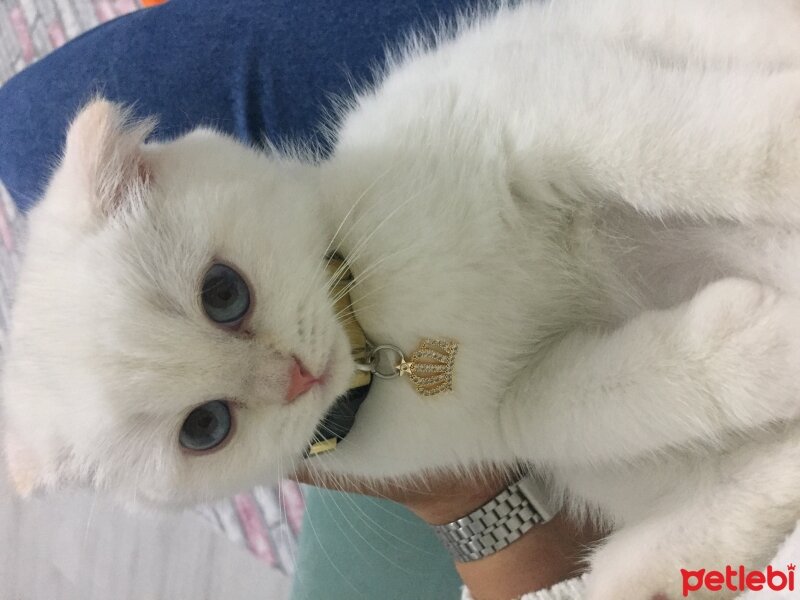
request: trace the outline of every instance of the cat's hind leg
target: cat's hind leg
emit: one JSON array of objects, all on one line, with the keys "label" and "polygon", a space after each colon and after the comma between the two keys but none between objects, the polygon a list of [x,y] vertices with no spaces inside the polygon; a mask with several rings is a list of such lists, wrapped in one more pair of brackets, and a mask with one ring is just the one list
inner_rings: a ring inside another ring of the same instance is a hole
[{"label": "cat's hind leg", "polygon": [[[587,600],[650,600],[655,597],[675,600],[685,597],[684,591],[697,600],[728,600],[741,594],[740,568],[763,571],[783,541],[795,527],[800,511],[800,439],[795,430],[792,438],[762,445],[750,444],[708,471],[707,478],[684,489],[665,501],[658,515],[614,532],[591,559]],[[788,576],[787,564],[779,564],[774,567]],[[720,584],[718,575],[706,576],[715,570],[728,579]],[[775,575],[775,583],[780,584],[781,575]]]},{"label": "cat's hind leg", "polygon": [[[622,202],[657,218],[673,215],[794,226],[800,225],[800,0],[675,0],[668,2],[642,2],[638,0],[578,1],[552,4],[553,19],[538,19],[555,30],[546,44],[508,89],[519,88],[519,111],[510,116],[508,125],[509,175],[518,198],[586,203]],[[558,35],[581,38],[583,43],[564,43]]]},{"label": "cat's hind leg", "polygon": [[752,67],[768,67],[775,70],[800,66],[800,3],[796,0],[763,0],[757,3],[750,0],[672,0],[668,2],[644,2],[640,0],[607,0],[600,3],[592,0],[587,2],[566,2],[562,9],[571,14],[570,26],[586,38],[595,38],[636,48],[654,61],[666,65],[688,61],[701,62],[711,65],[733,64]]},{"label": "cat's hind leg", "polygon": [[744,69],[708,69],[699,64],[662,68],[599,48],[592,57],[587,49],[565,50],[558,60],[561,73],[558,83],[542,81],[539,87],[550,85],[548,102],[511,122],[509,175],[515,196],[523,200],[581,207],[621,202],[657,219],[678,215],[700,219],[724,219],[745,224],[762,223],[793,227],[800,226],[800,68],[778,72]]}]

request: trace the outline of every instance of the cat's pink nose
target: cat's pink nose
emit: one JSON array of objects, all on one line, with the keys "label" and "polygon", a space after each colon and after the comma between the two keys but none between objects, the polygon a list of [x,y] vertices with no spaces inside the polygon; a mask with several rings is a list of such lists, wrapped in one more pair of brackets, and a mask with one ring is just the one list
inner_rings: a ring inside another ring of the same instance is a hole
[{"label": "cat's pink nose", "polygon": [[294,357],[290,370],[290,375],[289,384],[286,395],[286,403],[290,403],[309,390],[320,381],[306,370],[302,363]]}]

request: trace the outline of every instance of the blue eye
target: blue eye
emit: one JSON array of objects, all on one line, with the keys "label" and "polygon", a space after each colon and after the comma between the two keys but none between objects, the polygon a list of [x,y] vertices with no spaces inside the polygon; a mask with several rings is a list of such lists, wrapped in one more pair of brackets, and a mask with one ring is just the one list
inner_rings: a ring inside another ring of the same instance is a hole
[{"label": "blue eye", "polygon": [[217,400],[205,404],[193,410],[188,416],[184,422],[179,435],[179,443],[186,449],[197,451],[205,451],[210,450],[221,444],[229,436],[232,426],[232,419],[230,409],[226,402]]},{"label": "blue eye", "polygon": [[246,283],[240,275],[229,266],[217,263],[211,266],[204,278],[201,294],[201,299],[204,311],[211,320],[217,323],[230,326],[237,325],[247,313],[250,305],[250,292]]}]

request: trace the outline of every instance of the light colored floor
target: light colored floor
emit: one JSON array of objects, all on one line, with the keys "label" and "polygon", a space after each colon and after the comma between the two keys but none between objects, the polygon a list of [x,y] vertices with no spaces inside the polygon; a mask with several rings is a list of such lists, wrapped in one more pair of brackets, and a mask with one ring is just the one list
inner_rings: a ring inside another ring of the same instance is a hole
[{"label": "light colored floor", "polygon": [[22,501],[10,491],[4,476],[0,479],[0,600],[281,600],[287,597],[290,582],[288,577],[266,566],[247,551],[216,532],[196,512],[177,515],[131,515],[103,500],[96,501],[87,493],[71,493]]}]

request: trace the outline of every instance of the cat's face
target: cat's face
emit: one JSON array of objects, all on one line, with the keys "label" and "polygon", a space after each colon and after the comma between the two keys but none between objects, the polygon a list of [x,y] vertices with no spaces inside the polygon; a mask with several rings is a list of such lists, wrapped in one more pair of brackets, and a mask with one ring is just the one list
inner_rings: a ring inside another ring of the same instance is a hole
[{"label": "cat's face", "polygon": [[214,133],[203,130],[168,144],[142,145],[149,128],[128,126],[119,108],[100,100],[85,108],[70,129],[64,158],[43,200],[30,215],[30,239],[17,293],[4,376],[4,425],[7,457],[13,478],[22,491],[69,482],[111,490],[130,501],[161,504],[196,502],[285,474],[296,465],[322,416],[335,398],[346,390],[353,367],[348,342],[331,306],[323,260],[330,238],[319,210],[314,168],[287,161],[275,162]]}]

